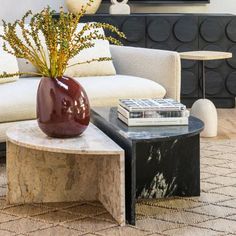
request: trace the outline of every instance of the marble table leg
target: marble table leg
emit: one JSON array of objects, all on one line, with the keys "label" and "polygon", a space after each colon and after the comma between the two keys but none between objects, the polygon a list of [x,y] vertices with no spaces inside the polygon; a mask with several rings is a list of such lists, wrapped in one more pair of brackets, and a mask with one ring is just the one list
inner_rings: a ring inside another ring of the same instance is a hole
[{"label": "marble table leg", "polygon": [[116,220],[120,225],[125,225],[125,190],[124,185],[125,187],[124,178],[124,160],[123,156],[118,155],[112,157],[108,156],[103,158],[103,160],[99,163],[98,184],[98,198],[104,206]]},{"label": "marble table leg", "polygon": [[166,141],[158,142],[141,142],[136,144],[136,197],[141,199],[146,198],[148,199],[153,198],[163,198],[175,196],[189,197],[198,196],[200,195],[200,142],[199,135],[195,135],[187,138],[178,138]]},{"label": "marble table leg", "polygon": [[125,222],[125,207],[124,178],[124,159],[123,155],[116,155],[112,154],[107,156],[99,156],[86,154],[80,155],[48,152],[22,147],[8,141],[7,144],[7,182],[8,180],[7,202],[11,204],[22,203],[64,202],[71,201],[93,201],[100,200],[104,206],[117,222],[122,226]]}]

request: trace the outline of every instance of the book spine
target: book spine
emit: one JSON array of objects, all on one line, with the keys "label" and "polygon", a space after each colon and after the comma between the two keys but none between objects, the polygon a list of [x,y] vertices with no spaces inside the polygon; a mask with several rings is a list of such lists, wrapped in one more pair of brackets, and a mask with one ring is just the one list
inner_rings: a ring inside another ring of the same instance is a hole
[{"label": "book spine", "polygon": [[123,116],[119,113],[118,114],[118,118],[122,121],[129,126],[157,126],[182,125],[188,125],[188,117],[169,118],[138,118],[128,119]]},{"label": "book spine", "polygon": [[126,118],[129,118],[130,116],[130,112],[123,107],[119,105],[117,109],[118,114],[119,113]]},{"label": "book spine", "polygon": [[153,110],[158,111],[182,111],[186,110],[186,107],[182,106],[174,107],[173,108],[167,107],[158,107],[152,106],[154,107],[139,108],[129,107],[124,104],[121,102],[119,102],[119,106],[120,106],[129,111],[130,112],[142,111],[146,111],[150,110],[149,111]]},{"label": "book spine", "polygon": [[159,118],[176,117],[189,117],[190,114],[188,110],[180,111],[160,111],[154,110],[140,111],[132,111],[130,112],[121,106],[118,106],[118,110],[117,111],[125,117],[128,118],[132,119],[137,118]]}]

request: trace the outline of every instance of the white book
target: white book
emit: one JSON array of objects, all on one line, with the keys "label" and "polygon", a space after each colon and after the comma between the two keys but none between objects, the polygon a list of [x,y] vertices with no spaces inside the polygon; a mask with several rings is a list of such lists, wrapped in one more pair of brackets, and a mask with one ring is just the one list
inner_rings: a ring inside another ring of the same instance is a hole
[{"label": "white book", "polygon": [[166,111],[177,111],[186,110],[186,106],[172,99],[120,99],[119,101],[119,105],[123,107],[129,111],[143,111],[147,110]]},{"label": "white book", "polygon": [[188,110],[172,111],[158,111],[154,110],[136,111],[129,111],[120,105],[118,105],[117,111],[121,114],[126,118],[132,119],[137,118],[165,118],[169,117],[173,118],[180,117],[188,117],[190,116],[190,112]]},{"label": "white book", "polygon": [[159,126],[184,125],[188,125],[188,117],[184,117],[170,118],[135,118],[129,119],[125,118],[122,114],[118,113],[117,113],[120,120],[129,126]]}]

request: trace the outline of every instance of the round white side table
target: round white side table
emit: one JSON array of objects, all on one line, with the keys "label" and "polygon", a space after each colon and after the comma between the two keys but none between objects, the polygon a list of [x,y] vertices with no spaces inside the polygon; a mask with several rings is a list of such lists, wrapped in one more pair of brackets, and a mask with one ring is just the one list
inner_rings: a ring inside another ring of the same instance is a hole
[{"label": "round white side table", "polygon": [[191,115],[196,117],[200,119],[204,122],[205,126],[204,130],[201,134],[202,137],[213,137],[217,136],[217,128],[218,124],[217,113],[215,105],[208,99],[206,99],[205,94],[206,94],[205,77],[205,61],[210,60],[215,60],[231,58],[232,57],[232,53],[225,52],[211,51],[191,51],[187,52],[183,52],[179,54],[181,59],[190,60],[196,60],[201,61],[202,67],[202,94],[203,94],[202,98],[197,100],[193,105],[191,109]]}]

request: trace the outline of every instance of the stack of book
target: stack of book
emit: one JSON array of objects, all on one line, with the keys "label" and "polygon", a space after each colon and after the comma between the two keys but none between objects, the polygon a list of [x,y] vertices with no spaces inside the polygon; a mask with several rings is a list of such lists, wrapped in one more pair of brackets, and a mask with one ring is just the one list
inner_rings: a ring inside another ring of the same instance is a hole
[{"label": "stack of book", "polygon": [[129,126],[153,126],[174,125],[188,125],[189,112],[186,108],[186,106],[172,99],[120,99],[118,109],[118,118],[122,121]]}]

